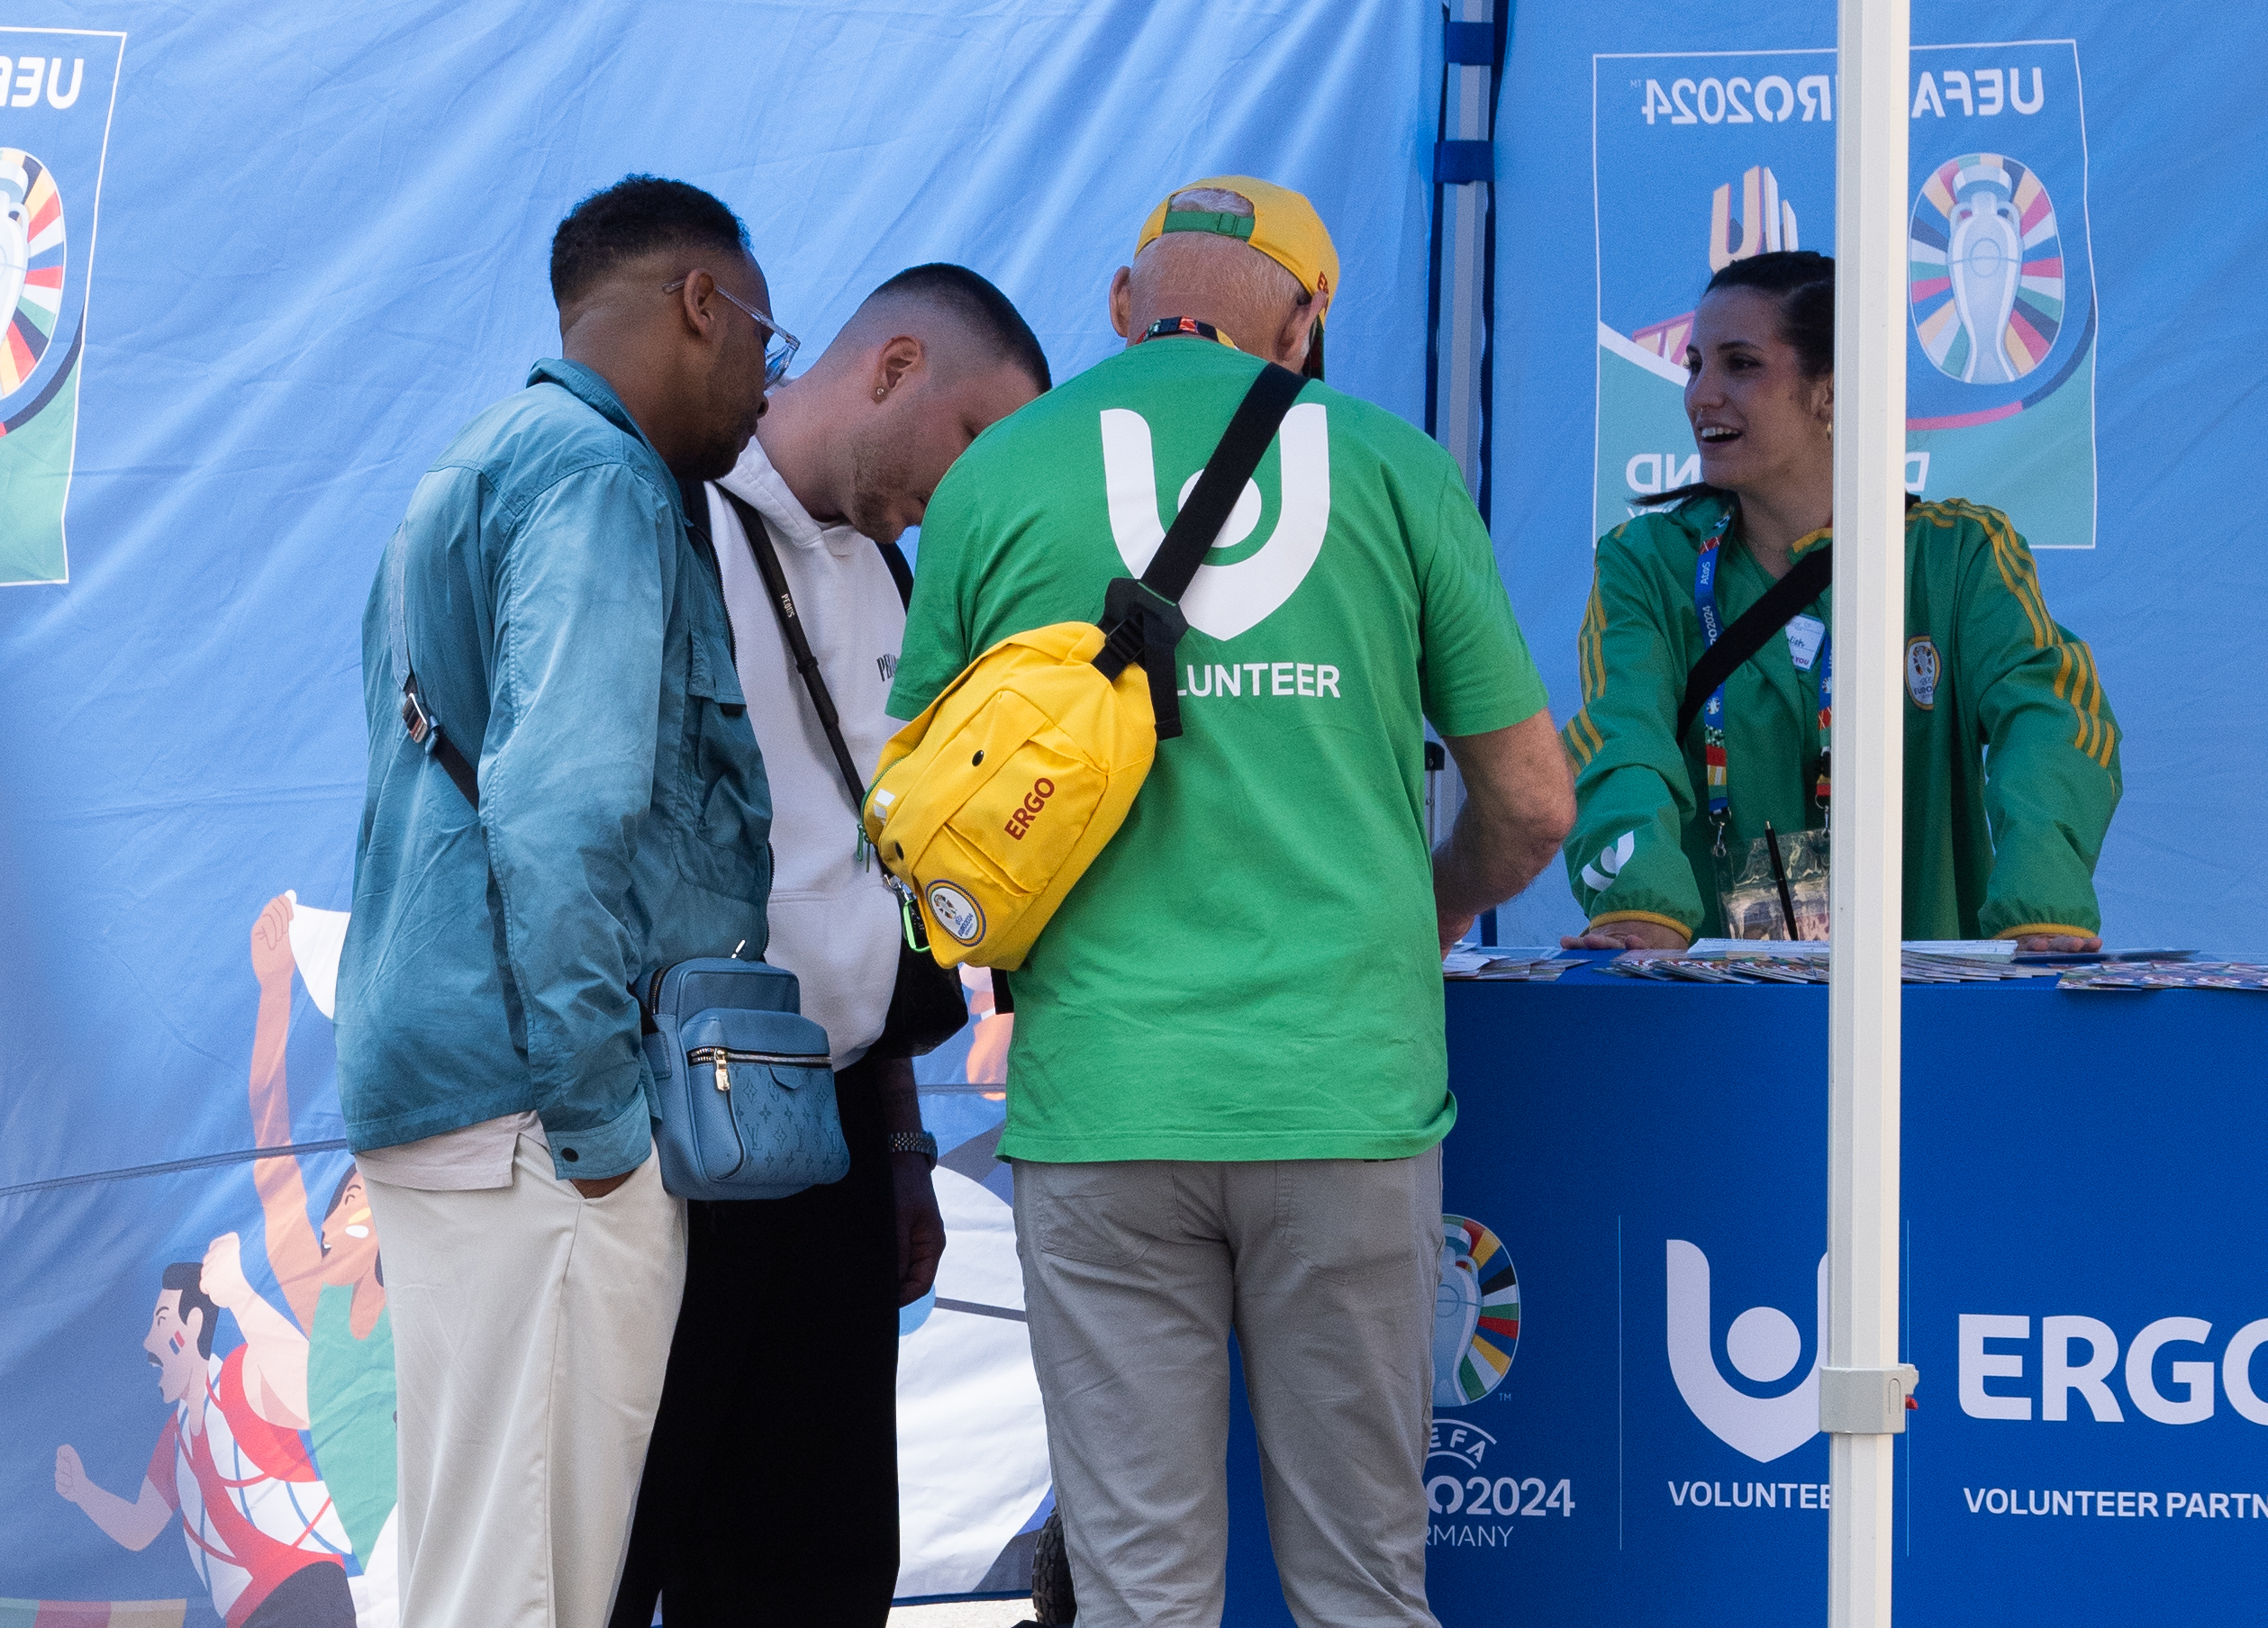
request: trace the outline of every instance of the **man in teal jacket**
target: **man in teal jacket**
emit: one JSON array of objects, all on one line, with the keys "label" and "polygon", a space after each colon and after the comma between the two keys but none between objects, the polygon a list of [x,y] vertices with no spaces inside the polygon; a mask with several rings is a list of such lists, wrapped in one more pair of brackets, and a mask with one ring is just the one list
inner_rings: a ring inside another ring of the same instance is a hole
[{"label": "man in teal jacket", "polygon": [[[741,223],[712,196],[683,184],[635,176],[579,204],[554,238],[551,274],[566,356],[534,366],[525,389],[476,418],[422,479],[381,564],[363,625],[370,772],[337,1004],[341,1105],[386,1247],[397,1363],[402,1619],[425,1628],[603,1624],[610,1608],[684,1280],[684,1207],[662,1190],[652,1149],[634,980],[684,956],[762,954],[769,880],[767,785],[739,687],[715,565],[687,538],[677,483],[728,474],[763,412],[769,345],[786,354]],[[410,676],[436,731],[413,740],[404,703]]]}]

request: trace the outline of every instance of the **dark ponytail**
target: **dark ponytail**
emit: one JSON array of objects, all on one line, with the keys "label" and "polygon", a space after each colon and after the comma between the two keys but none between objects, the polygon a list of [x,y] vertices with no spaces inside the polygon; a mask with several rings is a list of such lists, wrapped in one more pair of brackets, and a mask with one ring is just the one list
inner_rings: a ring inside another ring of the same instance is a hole
[{"label": "dark ponytail", "polygon": [[[1804,377],[1814,379],[1832,374],[1834,364],[1835,262],[1831,258],[1809,250],[1771,251],[1730,262],[1710,278],[1703,295],[1728,288],[1748,288],[1779,297],[1779,336],[1795,350]],[[1696,482],[1665,492],[1628,500],[1639,508],[1662,508],[1706,495],[1731,496],[1706,483]]]}]

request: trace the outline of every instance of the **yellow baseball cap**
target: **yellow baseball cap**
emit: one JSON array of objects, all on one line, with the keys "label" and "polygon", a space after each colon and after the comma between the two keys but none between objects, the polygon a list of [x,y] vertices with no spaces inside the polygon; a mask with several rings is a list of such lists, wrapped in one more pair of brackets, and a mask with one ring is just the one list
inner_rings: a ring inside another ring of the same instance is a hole
[{"label": "yellow baseball cap", "polygon": [[[1297,192],[1251,176],[1224,176],[1203,178],[1178,186],[1156,206],[1146,220],[1137,242],[1136,256],[1167,231],[1204,231],[1244,240],[1289,270],[1311,298],[1327,286],[1335,298],[1339,290],[1340,264],[1331,238],[1310,200]],[[1252,204],[1252,215],[1168,209],[1174,198],[1202,188],[1234,193]],[[1321,322],[1319,319],[1311,365],[1315,376],[1320,376]]]}]

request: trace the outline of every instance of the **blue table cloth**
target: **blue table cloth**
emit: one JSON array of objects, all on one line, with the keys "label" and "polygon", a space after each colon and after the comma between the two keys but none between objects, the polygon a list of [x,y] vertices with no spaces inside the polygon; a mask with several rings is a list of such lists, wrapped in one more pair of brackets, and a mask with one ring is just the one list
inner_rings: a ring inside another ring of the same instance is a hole
[{"label": "blue table cloth", "polygon": [[[1429,1483],[1429,1593],[1443,1624],[1816,1624],[1826,1607],[1828,1441],[1813,1430],[1826,1219],[1828,990],[1641,983],[1584,968],[1553,984],[1450,983],[1447,1018],[1460,1119],[1446,1147],[1446,1280]],[[1905,990],[1902,1355],[1920,1367],[1919,1406],[1896,1452],[1898,1607],[1905,1622],[2089,1624],[2257,1616],[2268,1555],[2268,1238],[2262,1219],[2268,996],[2221,991],[2075,992],[2041,981]],[[1232,1453],[1231,1624],[1288,1624],[1266,1543],[1248,1423],[1239,1406]]]}]

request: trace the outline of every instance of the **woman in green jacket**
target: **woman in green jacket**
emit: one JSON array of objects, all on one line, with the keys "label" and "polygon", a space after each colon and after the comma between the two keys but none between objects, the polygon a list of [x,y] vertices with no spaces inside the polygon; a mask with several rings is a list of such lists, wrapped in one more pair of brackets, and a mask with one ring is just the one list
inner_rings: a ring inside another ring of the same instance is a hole
[{"label": "woman in green jacket", "polygon": [[[1736,873],[1768,821],[1783,839],[1826,822],[1829,593],[1823,592],[1723,681],[1719,701],[1677,733],[1688,674],[1708,648],[1703,611],[1727,629],[1809,552],[1829,546],[1832,490],[1834,261],[1813,252],[1774,252],[1734,262],[1713,276],[1695,314],[1684,402],[1700,451],[1701,482],[1651,500],[1656,508],[1601,538],[1578,651],[1584,704],[1562,731],[1577,778],[1578,823],[1565,849],[1571,884],[1590,925],[1568,947],[1674,947],[1722,932],[1719,845]],[[2000,511],[1959,501],[1910,503],[1907,519],[1903,930],[1909,939],[2016,937],[2025,948],[2099,949],[2100,918],[2091,877],[2121,787],[2118,731],[2088,647],[2048,616],[2029,547]]]}]

